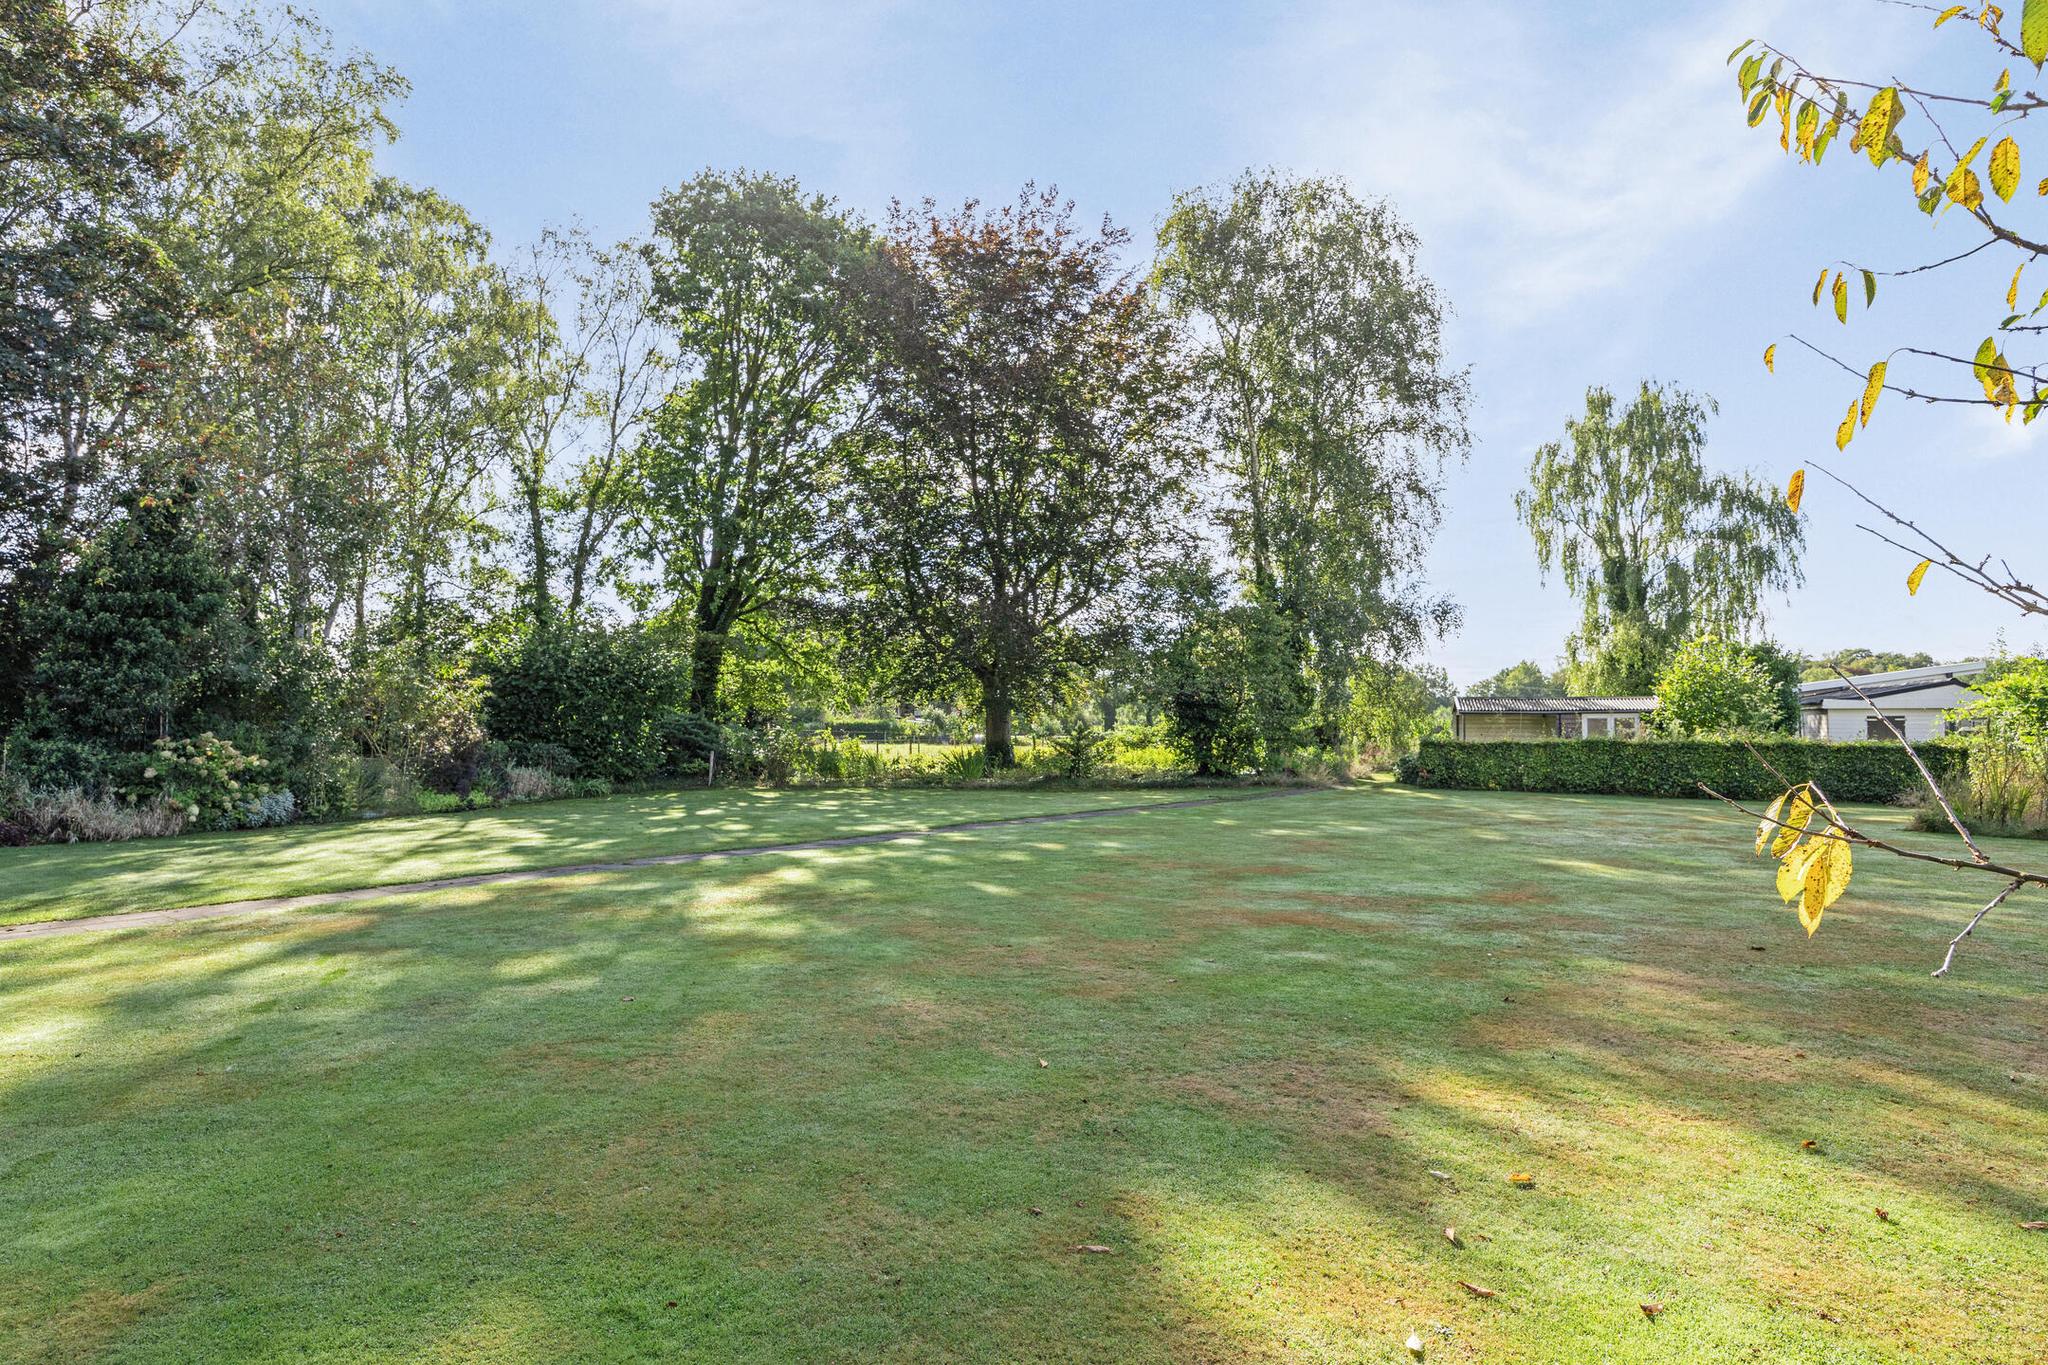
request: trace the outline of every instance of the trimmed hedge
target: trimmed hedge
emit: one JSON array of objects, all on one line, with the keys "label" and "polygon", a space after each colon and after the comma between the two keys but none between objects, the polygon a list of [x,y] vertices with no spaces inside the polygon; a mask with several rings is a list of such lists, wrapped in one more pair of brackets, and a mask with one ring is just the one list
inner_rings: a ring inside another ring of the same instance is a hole
[{"label": "trimmed hedge", "polygon": [[[1701,781],[1730,797],[1754,801],[1772,799],[1784,787],[1739,740],[1649,738],[1633,740],[1589,739],[1494,741],[1423,740],[1418,753],[1404,757],[1396,770],[1401,781],[1419,787],[1697,798]],[[1756,751],[1793,781],[1814,781],[1836,802],[1890,803],[1914,794],[1922,785],[1909,756],[1895,743],[1881,741],[1837,742],[1781,738],[1751,741]],[[1960,742],[1935,740],[1915,747],[1943,786],[1964,774],[1966,749]]]}]

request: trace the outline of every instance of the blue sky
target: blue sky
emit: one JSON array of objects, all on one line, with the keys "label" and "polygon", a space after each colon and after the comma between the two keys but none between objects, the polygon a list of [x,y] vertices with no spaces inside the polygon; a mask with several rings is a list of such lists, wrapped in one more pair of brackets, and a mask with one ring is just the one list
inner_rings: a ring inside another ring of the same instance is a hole
[{"label": "blue sky", "polygon": [[[1959,23],[1930,37],[1925,14],[1872,5],[1407,2],[967,4],[966,0],[570,0],[525,4],[431,0],[329,0],[320,11],[343,44],[368,49],[414,83],[387,166],[467,204],[509,249],[548,226],[579,218],[604,238],[638,234],[652,196],[707,165],[778,170],[873,216],[893,197],[1004,198],[1033,178],[1132,229],[1143,248],[1174,191],[1226,179],[1248,163],[1345,176],[1359,192],[1391,198],[1424,238],[1424,264],[1453,304],[1452,356],[1473,369],[1475,449],[1449,479],[1449,510],[1430,564],[1432,582],[1464,604],[1464,628],[1430,652],[1463,683],[1523,657],[1553,662],[1578,612],[1558,582],[1544,583],[1512,505],[1534,447],[1557,436],[1594,382],[1629,391],[1643,377],[1675,381],[1718,399],[1709,459],[1783,479],[1807,457],[1833,457],[1832,431],[1858,383],[1782,346],[1776,378],[1760,367],[1763,345],[1796,329],[1865,364],[1906,339],[1974,350],[2006,285],[1996,265],[1885,286],[1875,311],[1843,328],[1806,301],[1823,262],[1912,266],[1976,243],[1962,220],[1935,231],[1895,187],[1838,147],[1819,172],[1779,156],[1774,134],[1746,128],[1724,56],[1743,37],[1766,35],[1836,74],[1889,73],[1986,88],[1998,68]],[[1834,466],[1957,543],[2039,566],[2048,418],[2025,430],[1977,410],[1913,409],[1894,396]],[[1981,653],[2001,629],[2022,647],[2041,635],[1984,596],[1932,574],[1916,599],[1902,590],[1909,561],[1859,532],[1847,496],[1817,483],[1808,497],[1807,585],[1771,607],[1770,631],[1790,646],[1924,649],[1946,659]]]}]

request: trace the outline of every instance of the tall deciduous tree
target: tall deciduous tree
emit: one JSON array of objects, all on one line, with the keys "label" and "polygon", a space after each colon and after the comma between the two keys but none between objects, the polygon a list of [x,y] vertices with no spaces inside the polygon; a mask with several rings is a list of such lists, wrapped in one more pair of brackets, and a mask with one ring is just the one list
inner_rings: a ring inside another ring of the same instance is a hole
[{"label": "tall deciduous tree", "polygon": [[1442,338],[1444,303],[1416,263],[1417,238],[1387,203],[1359,200],[1340,182],[1253,171],[1222,189],[1180,195],[1160,231],[1156,284],[1173,312],[1194,323],[1209,422],[1228,485],[1227,528],[1251,599],[1285,620],[1298,666],[1312,677],[1319,738],[1333,743],[1348,705],[1351,673],[1364,659],[1398,660],[1455,617],[1453,606],[1422,588],[1421,563],[1439,520],[1443,463],[1467,450],[1468,377],[1447,363]]},{"label": "tall deciduous tree", "polygon": [[182,151],[163,110],[185,90],[185,75],[172,52],[149,38],[122,8],[98,10],[67,0],[0,0],[0,262],[0,732],[19,715],[30,659],[24,605],[48,587],[79,532],[102,505],[107,446],[122,438],[166,348],[184,334],[189,312],[188,291],[154,244],[146,222],[149,201],[176,168]]},{"label": "tall deciduous tree", "polygon": [[737,626],[779,605],[817,580],[833,501],[841,484],[864,354],[846,297],[865,250],[864,236],[826,198],[805,194],[793,180],[765,175],[706,172],[656,201],[649,258],[655,318],[671,332],[685,379],[655,415],[641,468],[644,484],[639,523],[692,634],[690,705],[701,712],[714,709],[728,644]]},{"label": "tall deciduous tree", "polygon": [[1045,701],[1114,646],[1149,570],[1182,530],[1191,459],[1184,429],[1185,378],[1170,325],[1116,258],[1128,235],[1110,226],[1085,234],[1054,191],[1027,187],[1015,203],[987,211],[973,201],[957,212],[899,206],[892,212],[884,267],[868,291],[870,323],[880,358],[873,384],[877,429],[858,468],[857,518],[846,547],[875,629],[885,634],[905,685],[937,690],[969,685],[983,706],[985,751],[993,765],[1012,763],[1015,712]]},{"label": "tall deciduous tree", "polygon": [[506,426],[526,577],[525,598],[536,623],[546,629],[560,615],[573,625],[604,566],[612,536],[633,506],[634,453],[664,365],[651,317],[646,263],[632,246],[597,247],[583,229],[547,232],[527,251],[512,283],[521,303],[508,340],[512,376]]},{"label": "tall deciduous tree", "polygon": [[1607,389],[1589,390],[1584,417],[1567,422],[1565,440],[1543,445],[1531,461],[1528,487],[1516,496],[1517,512],[1530,530],[1543,571],[1557,571],[1582,603],[1582,625],[1569,644],[1575,691],[1648,693],[1672,648],[1699,633],[1739,638],[1751,635],[1761,622],[1765,597],[1804,581],[1798,559],[1804,532],[1773,488],[1750,476],[1714,473],[1702,461],[1711,401],[1676,388],[1644,384],[1634,401],[1619,409]]}]

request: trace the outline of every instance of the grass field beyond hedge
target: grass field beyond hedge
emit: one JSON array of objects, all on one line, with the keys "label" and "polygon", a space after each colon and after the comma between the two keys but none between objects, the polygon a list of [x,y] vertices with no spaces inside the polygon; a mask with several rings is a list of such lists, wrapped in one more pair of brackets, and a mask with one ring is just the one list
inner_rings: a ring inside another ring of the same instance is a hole
[{"label": "grass field beyond hedge", "polygon": [[[2042,905],[2014,898],[1941,983],[1926,976],[1978,889],[1962,877],[1872,858],[1812,941],[1775,902],[1742,827],[1709,804],[1382,788],[448,892],[312,912],[0,944],[0,1358],[9,1361],[1397,1361],[1416,1330],[1434,1362],[2039,1362],[2048,1318],[2048,1236],[2017,1225],[2048,1216],[2048,944]],[[977,797],[910,792],[888,816],[963,817]]]}]

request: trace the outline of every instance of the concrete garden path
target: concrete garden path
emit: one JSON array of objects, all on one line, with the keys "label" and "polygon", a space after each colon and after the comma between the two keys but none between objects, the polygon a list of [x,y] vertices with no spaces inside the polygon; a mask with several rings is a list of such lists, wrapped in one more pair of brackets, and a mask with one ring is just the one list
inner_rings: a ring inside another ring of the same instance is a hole
[{"label": "concrete garden path", "polygon": [[478,874],[282,897],[252,899],[61,920],[39,921],[0,927],[0,942],[159,926],[243,914],[259,914],[364,902],[444,890],[615,872],[641,868],[887,843],[935,835],[1084,820],[1305,795],[1325,788],[1289,788],[1243,795],[1220,796],[1051,813],[772,844]]}]

